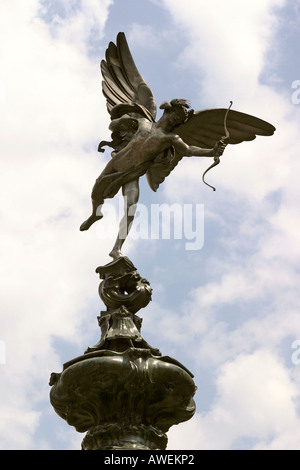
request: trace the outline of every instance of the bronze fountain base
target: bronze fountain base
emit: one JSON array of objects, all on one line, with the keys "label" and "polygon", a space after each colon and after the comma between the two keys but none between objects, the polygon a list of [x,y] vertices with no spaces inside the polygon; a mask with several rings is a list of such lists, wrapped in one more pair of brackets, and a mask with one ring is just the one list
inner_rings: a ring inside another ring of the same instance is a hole
[{"label": "bronze fountain base", "polygon": [[99,343],[87,349],[83,355],[65,363],[61,374],[52,373],[50,381],[50,401],[56,412],[79,432],[87,432],[82,443],[82,450],[126,450],[130,449],[157,450],[165,450],[167,445],[167,432],[171,426],[190,419],[195,411],[194,394],[196,390],[192,374],[176,360],[166,356],[162,356],[159,350],[149,345],[141,335],[141,320],[135,312],[149,303],[152,290],[147,280],[140,277],[136,269],[128,258],[123,257],[97,269],[102,281],[99,288],[99,295],[108,308],[98,318],[101,334]]}]

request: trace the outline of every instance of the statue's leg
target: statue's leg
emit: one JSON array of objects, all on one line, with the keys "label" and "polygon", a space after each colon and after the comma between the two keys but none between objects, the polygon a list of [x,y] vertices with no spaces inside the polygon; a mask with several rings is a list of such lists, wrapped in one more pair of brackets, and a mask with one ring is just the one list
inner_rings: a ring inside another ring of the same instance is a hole
[{"label": "statue's leg", "polygon": [[80,231],[83,231],[88,230],[91,225],[98,220],[100,220],[103,216],[101,209],[103,204],[99,204],[99,202],[97,201],[93,201],[92,199],[92,206],[93,208],[91,216],[84,222],[82,223],[80,227]]},{"label": "statue's leg", "polygon": [[[97,178],[94,186],[92,190],[92,196],[91,194],[92,202],[92,213],[90,217],[80,226],[80,231],[88,230],[92,224],[103,217],[101,210],[105,197],[104,195],[108,185],[110,184],[113,179],[115,174],[117,174],[113,166],[113,161],[111,160],[106,166],[99,177]],[[118,187],[116,186],[114,190],[114,194],[109,195],[108,197],[113,197],[119,189],[121,185]]]},{"label": "statue's leg", "polygon": [[133,222],[139,197],[139,178],[128,183],[124,184],[122,188],[122,192],[124,197],[124,215],[120,222],[118,236],[112,251],[111,250],[110,256],[115,259],[116,259],[122,256],[121,249],[126,238],[129,232]]}]

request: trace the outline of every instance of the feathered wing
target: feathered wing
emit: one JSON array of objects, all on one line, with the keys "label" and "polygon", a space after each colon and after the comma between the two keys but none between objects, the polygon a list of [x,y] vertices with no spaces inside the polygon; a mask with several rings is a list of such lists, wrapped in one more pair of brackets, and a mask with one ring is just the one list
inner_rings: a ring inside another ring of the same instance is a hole
[{"label": "feathered wing", "polygon": [[155,120],[157,108],[155,100],[151,90],[140,74],[135,64],[128,46],[126,38],[124,33],[120,32],[117,36],[116,44],[110,42],[106,52],[105,60],[101,60],[101,72],[103,77],[102,86],[102,90],[107,102],[107,109],[110,114],[113,107],[119,104],[138,104],[145,108],[149,115],[149,119]]},{"label": "feathered wing", "polygon": [[173,147],[169,147],[166,151],[162,153],[157,156],[152,164],[149,168],[146,173],[146,177],[149,185],[151,189],[155,192],[159,186],[171,172],[176,166],[183,156],[184,155],[179,156]]},{"label": "feathered wing", "polygon": [[[195,112],[192,116],[190,120],[176,128],[176,132],[188,145],[195,145],[204,148],[211,148],[215,145],[217,141],[221,139],[225,133],[224,124],[224,119],[227,109],[211,109]],[[257,135],[266,136],[270,136],[274,134],[275,130],[274,126],[263,120],[253,116],[233,110],[229,110],[227,118],[227,128],[230,136],[226,142],[228,144],[237,144],[246,141],[251,141],[255,139]]]},{"label": "feathered wing", "polygon": [[[212,148],[225,135],[224,120],[227,109],[208,109],[210,110],[199,111],[195,112],[187,122],[175,128],[173,132],[179,135],[186,144],[197,146],[203,148]],[[237,144],[246,141],[251,141],[255,139],[257,135],[266,136],[274,135],[275,127],[267,122],[256,117],[233,110],[229,110],[227,118],[227,127],[229,134],[229,138],[224,142],[228,144]],[[173,157],[168,163],[167,159],[161,161],[157,160],[147,172],[147,179],[151,188],[156,191],[159,186],[177,165],[184,155],[176,151],[177,152],[173,152]]]}]

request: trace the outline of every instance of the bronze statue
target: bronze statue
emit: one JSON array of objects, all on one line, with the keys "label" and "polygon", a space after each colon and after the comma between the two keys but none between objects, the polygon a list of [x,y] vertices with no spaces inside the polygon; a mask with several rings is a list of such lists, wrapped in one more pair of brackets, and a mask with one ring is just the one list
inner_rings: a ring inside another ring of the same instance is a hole
[{"label": "bronze statue", "polygon": [[162,117],[156,122],[157,107],[152,92],[138,71],[131,55],[124,33],[118,33],[116,44],[110,42],[106,52],[106,60],[101,61],[101,70],[103,78],[102,90],[107,102],[107,108],[111,118],[110,126],[112,142],[101,141],[97,150],[103,152],[103,146],[113,147],[112,158],[96,181],[92,191],[92,215],[81,225],[80,230],[87,230],[96,221],[103,217],[101,209],[105,199],[114,197],[121,187],[125,202],[125,213],[120,223],[118,236],[110,256],[115,259],[122,256],[121,249],[132,223],[139,198],[139,178],[145,174],[152,190],[156,191],[160,185],[184,156],[212,157],[215,161],[208,169],[218,164],[226,146],[252,140],[258,135],[271,136],[275,130],[274,126],[258,118],[231,109],[232,101],[228,109],[212,109],[194,112],[186,99],[174,99],[170,102],[163,102],[159,108],[164,110]]},{"label": "bronze statue", "polygon": [[136,68],[123,33],[118,33],[117,44],[110,43],[106,52],[106,60],[102,61],[103,89],[111,119],[112,142],[100,142],[98,150],[102,152],[105,145],[113,148],[112,158],[96,181],[92,193],[93,213],[81,226],[81,230],[87,230],[94,222],[102,217],[101,207],[106,199],[114,197],[121,187],[125,201],[125,214],[120,224],[118,237],[110,255],[114,258],[111,262],[96,269],[100,277],[99,295],[106,307],[97,319],[102,334],[97,345],[89,346],[83,354],[65,363],[62,372],[50,374],[50,401],[56,412],[79,432],[87,432],[82,442],[82,450],[165,450],[168,438],[166,434],[171,426],[188,420],[194,415],[196,408],[194,397],[197,388],[191,372],[177,360],[161,354],[159,350],[148,343],[141,334],[142,319],[136,313],[151,301],[152,289],[149,282],[139,274],[135,266],[126,256],[122,256],[121,249],[132,223],[139,196],[139,178],[146,173],[150,187],[155,191],[183,157],[196,156],[213,158],[213,163],[203,174],[203,182],[207,171],[218,164],[226,146],[255,139],[256,135],[273,135],[275,127],[255,117],[231,110],[232,101],[228,109],[216,109],[194,112],[186,100],[178,99],[163,103],[160,108],[164,110],[162,117],[156,122],[156,105],[151,91]]}]

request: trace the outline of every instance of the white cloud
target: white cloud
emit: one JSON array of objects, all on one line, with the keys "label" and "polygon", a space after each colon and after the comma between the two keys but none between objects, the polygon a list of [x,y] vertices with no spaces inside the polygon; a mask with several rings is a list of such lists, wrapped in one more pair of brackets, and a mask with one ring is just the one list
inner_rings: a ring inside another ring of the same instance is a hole
[{"label": "white cloud", "polygon": [[151,48],[156,49],[161,46],[161,39],[157,33],[151,25],[144,25],[133,23],[130,31],[128,35],[128,41],[132,46],[134,45],[142,48],[146,46]]},{"label": "white cloud", "polygon": [[[103,167],[104,161],[95,159],[96,144],[105,136],[108,118],[100,87],[101,80],[98,63],[91,63],[83,52],[84,48],[77,48],[68,38],[51,36],[49,28],[38,16],[40,1],[19,2],[3,2],[0,7],[1,41],[6,44],[1,56],[2,78],[6,93],[0,125],[2,130],[1,152],[3,156],[1,172],[1,279],[2,315],[1,338],[6,347],[6,364],[2,366],[5,387],[1,387],[1,416],[9,416],[9,420],[1,421],[1,448],[31,448],[35,445],[32,439],[39,422],[40,413],[36,409],[36,402],[41,400],[37,389],[48,403],[48,381],[50,372],[63,366],[53,349],[52,340],[54,335],[68,339],[79,346],[78,355],[94,340],[77,334],[85,315],[92,315],[91,324],[96,323],[97,309],[88,311],[88,307],[97,292],[98,281],[94,271],[99,253],[99,264],[107,257],[110,242],[97,239],[95,233],[81,234],[78,227],[90,212],[89,193],[96,177]],[[98,0],[97,5],[85,1],[81,17],[94,6],[93,14],[86,16],[81,31],[88,32],[100,15],[99,29],[103,28],[110,2]],[[77,40],[84,41],[88,35],[83,35]]]},{"label": "white cloud", "polygon": [[[200,259],[206,263],[206,272],[211,271],[209,279],[191,293],[190,301],[184,303],[173,324],[171,336],[182,344],[189,344],[188,353],[194,365],[201,388],[201,371],[210,369],[216,378],[217,394],[210,404],[211,410],[207,412],[200,409],[192,421],[170,430],[170,448],[233,448],[246,445],[250,448],[283,449],[299,448],[297,404],[299,400],[297,383],[291,375],[291,350],[282,349],[284,340],[299,337],[299,239],[299,185],[295,182],[299,173],[297,154],[299,146],[299,110],[290,104],[290,95],[282,95],[259,81],[276,30],[279,7],[286,5],[284,1],[240,2],[233,1],[225,2],[173,2],[166,0],[164,5],[172,15],[174,23],[183,31],[188,42],[179,58],[184,68],[199,77],[199,99],[210,107],[226,107],[226,100],[233,99],[234,108],[272,122],[278,128],[274,136],[227,148],[221,160],[221,165],[209,174],[209,182],[217,187],[217,193],[208,194],[205,185],[199,190],[200,179],[207,163],[197,159],[182,162],[164,184],[164,194],[168,200],[206,202],[206,237],[218,241],[216,251],[205,252]],[[185,339],[178,336],[184,331]],[[285,365],[283,358],[289,356]]]},{"label": "white cloud", "polygon": [[244,438],[255,442],[253,449],[277,449],[294,450],[299,448],[299,418],[297,414],[297,401],[299,401],[299,390],[292,381],[289,374],[276,356],[263,349],[258,349],[255,353],[240,355],[234,360],[225,364],[220,368],[217,381],[217,393],[211,411],[202,414],[200,410],[192,420],[178,428],[172,428],[169,433],[169,449],[183,448],[188,449],[237,449]]},{"label": "white cloud", "polygon": [[[58,38],[64,42],[73,46],[77,51],[81,50],[83,52],[87,51],[89,46],[89,40],[98,36],[98,41],[103,35],[103,30],[107,20],[108,16],[109,7],[113,4],[113,0],[82,0],[78,3],[63,0],[58,6],[59,9],[51,19],[49,26],[52,33]],[[47,16],[49,5],[45,4],[40,11]]]},{"label": "white cloud", "polygon": [[[199,80],[199,100],[210,106],[225,107],[232,98],[237,109],[271,121],[278,128],[275,136],[228,148],[218,169],[210,174],[210,182],[219,188],[212,194],[199,180],[207,163],[196,159],[185,161],[164,183],[163,196],[172,201],[207,202],[205,210],[208,226],[215,225],[215,234],[205,233],[216,241],[217,251],[205,252],[199,263],[209,263],[205,270],[211,275],[204,285],[198,286],[174,313],[172,308],[161,308],[160,301],[169,294],[153,280],[156,296],[149,308],[144,332],[159,336],[153,345],[180,360],[179,345],[199,374],[210,366],[217,390],[208,411],[199,409],[192,421],[170,429],[169,448],[229,448],[241,445],[242,438],[248,439],[253,448],[296,448],[299,441],[299,421],[297,412],[299,377],[280,360],[282,342],[290,336],[300,337],[299,324],[298,264],[299,260],[298,110],[283,96],[261,83],[259,79],[276,26],[274,8],[284,5],[284,0],[236,1],[165,1],[164,5],[171,13],[175,24],[173,34],[183,34],[188,43],[178,61],[186,70],[188,91],[190,73]],[[105,159],[94,155],[99,140],[107,137],[108,117],[101,92],[98,62],[88,60],[89,38],[94,35],[101,37],[111,1],[99,1],[61,2],[60,13],[44,22],[38,16],[40,1],[20,2],[12,0],[0,5],[0,33],[3,44],[0,100],[4,106],[0,124],[3,131],[1,146],[3,158],[0,189],[2,308],[1,340],[6,345],[6,365],[2,365],[5,387],[1,387],[0,433],[2,448],[33,448],[37,443],[33,437],[41,418],[41,410],[35,405],[48,399],[49,388],[47,384],[50,372],[60,370],[62,359],[52,347],[53,334],[73,343],[80,353],[93,342],[98,306],[96,296],[98,281],[93,268],[105,263],[112,244],[111,240],[100,237],[101,230],[107,230],[105,223],[87,233],[79,233],[79,225],[90,212],[89,193],[94,180],[104,165]],[[153,27],[146,25],[142,32],[138,18],[130,29],[134,41],[152,41],[152,46],[159,47],[164,33],[154,39]],[[76,448],[82,437],[69,432],[70,447]],[[281,195],[276,205],[271,195],[276,192]],[[44,448],[52,444],[42,439],[38,445]],[[129,239],[127,253],[134,246]]]},{"label": "white cloud", "polygon": [[208,93],[210,100],[218,97],[223,91],[232,92],[236,96],[240,91],[244,102],[247,94],[253,94],[251,89],[244,90],[246,85],[255,86],[264,62],[264,54],[272,39],[272,34],[276,25],[276,17],[273,13],[276,7],[284,6],[285,0],[279,0],[275,2],[271,0],[241,2],[234,0],[223,2],[212,0],[209,4],[203,1],[193,0],[187,3],[182,0],[175,2],[165,0],[164,4],[171,14],[176,25],[182,28],[189,39],[189,44],[181,55],[183,63],[194,69],[200,69],[205,75],[205,82],[203,86],[203,93],[205,97]]}]

